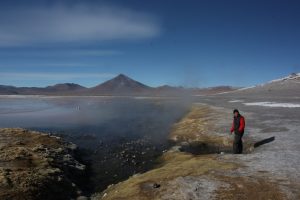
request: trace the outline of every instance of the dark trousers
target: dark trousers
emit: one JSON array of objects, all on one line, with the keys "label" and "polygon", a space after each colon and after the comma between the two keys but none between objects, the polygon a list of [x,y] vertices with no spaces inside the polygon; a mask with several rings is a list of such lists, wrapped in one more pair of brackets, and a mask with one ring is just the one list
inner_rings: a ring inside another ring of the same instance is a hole
[{"label": "dark trousers", "polygon": [[236,154],[242,154],[243,150],[243,143],[242,141],[243,133],[235,133],[234,137],[233,148],[233,153]]}]

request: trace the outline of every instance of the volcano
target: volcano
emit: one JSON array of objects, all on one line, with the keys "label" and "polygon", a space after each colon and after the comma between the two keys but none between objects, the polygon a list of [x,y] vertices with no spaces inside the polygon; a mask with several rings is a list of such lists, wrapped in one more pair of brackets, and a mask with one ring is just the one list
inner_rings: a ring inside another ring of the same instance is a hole
[{"label": "volcano", "polygon": [[122,95],[126,94],[130,95],[135,94],[145,94],[150,92],[154,89],[153,88],[134,80],[123,74],[120,74],[114,78],[96,86],[89,89],[89,92],[93,94],[107,94],[109,95],[113,94],[117,95],[122,94]]}]

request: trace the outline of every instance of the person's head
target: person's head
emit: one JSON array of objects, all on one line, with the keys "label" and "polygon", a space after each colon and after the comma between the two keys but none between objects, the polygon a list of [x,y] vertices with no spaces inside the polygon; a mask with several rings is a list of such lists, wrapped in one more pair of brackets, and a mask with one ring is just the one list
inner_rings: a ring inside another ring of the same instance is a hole
[{"label": "person's head", "polygon": [[236,109],[235,110],[234,108],[233,113],[236,118],[239,114],[239,111]]}]

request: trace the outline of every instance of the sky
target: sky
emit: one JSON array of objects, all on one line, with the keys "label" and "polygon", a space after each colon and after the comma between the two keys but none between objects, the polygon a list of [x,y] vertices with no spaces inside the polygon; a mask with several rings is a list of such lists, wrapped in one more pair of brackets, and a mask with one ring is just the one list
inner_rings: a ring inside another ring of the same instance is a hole
[{"label": "sky", "polygon": [[300,0],[205,0],[153,0],[149,1],[133,0],[97,0],[11,0],[9,1],[0,1],[0,85],[29,86],[35,86],[42,87],[59,83],[72,82],[88,87],[94,86],[112,78],[121,73],[150,86],[166,85],[193,87],[208,87],[221,85],[240,86],[251,86],[288,75],[293,72],[300,72]]}]

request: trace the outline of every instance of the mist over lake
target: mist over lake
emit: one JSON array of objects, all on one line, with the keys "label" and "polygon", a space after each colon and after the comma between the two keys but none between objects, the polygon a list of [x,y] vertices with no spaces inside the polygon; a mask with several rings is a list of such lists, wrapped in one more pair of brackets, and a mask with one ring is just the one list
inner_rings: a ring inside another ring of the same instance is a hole
[{"label": "mist over lake", "polygon": [[75,131],[69,134],[91,134],[97,136],[108,134],[111,136],[123,136],[127,137],[134,136],[149,135],[162,137],[166,136],[169,126],[182,116],[190,103],[179,99],[165,98],[118,97],[42,97],[25,97],[0,97],[0,127],[16,127],[40,129],[47,129],[59,132],[70,130]]}]

